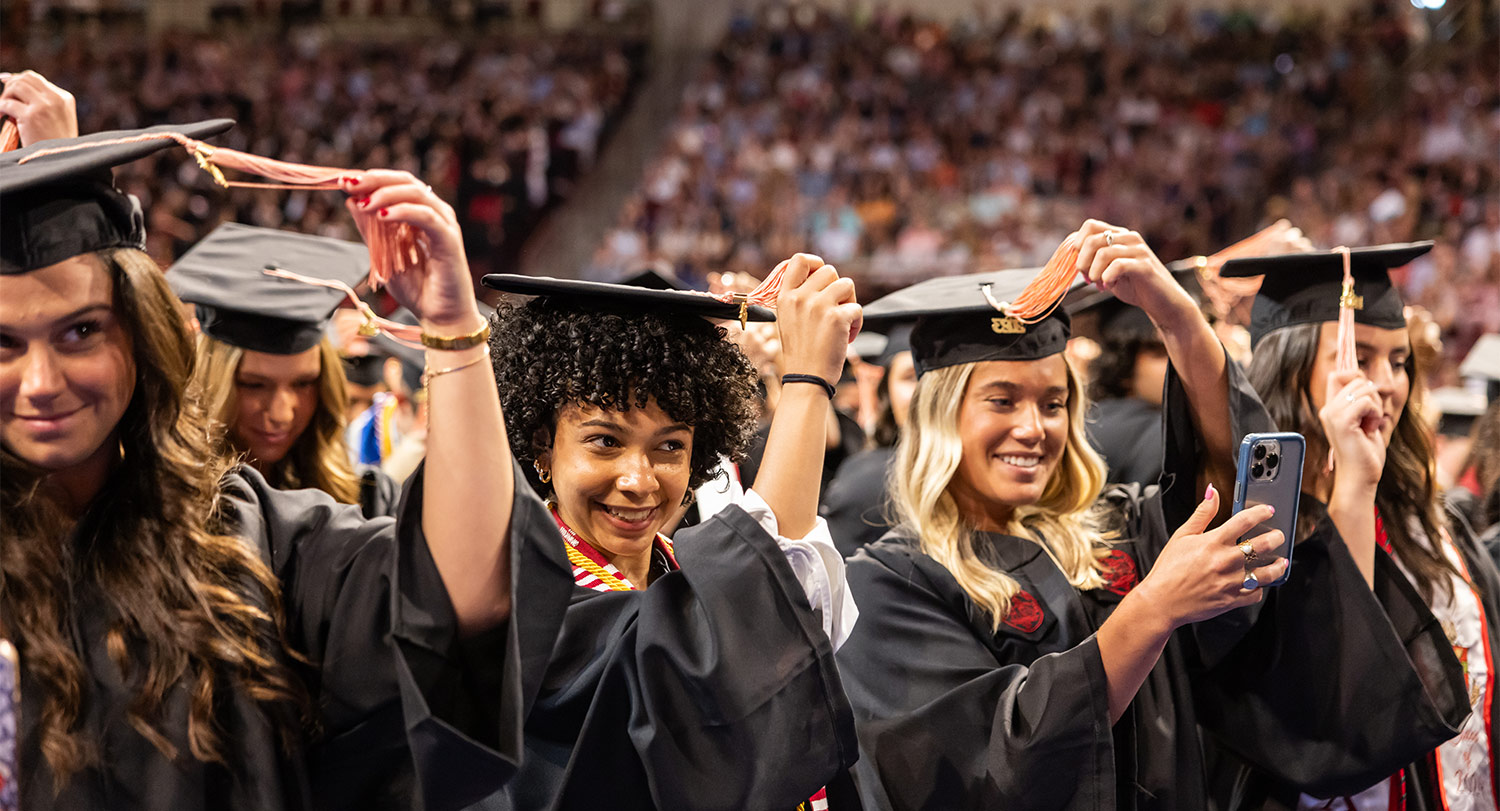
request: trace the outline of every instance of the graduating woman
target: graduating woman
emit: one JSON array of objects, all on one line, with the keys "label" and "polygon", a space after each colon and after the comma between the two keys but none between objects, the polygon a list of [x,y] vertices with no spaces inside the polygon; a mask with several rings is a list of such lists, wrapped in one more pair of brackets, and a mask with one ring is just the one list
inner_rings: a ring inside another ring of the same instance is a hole
[{"label": "graduating woman", "polygon": [[[1416,758],[1416,763],[1338,791],[1306,791],[1248,763],[1236,735],[1215,736],[1212,742],[1222,755],[1219,800],[1225,808],[1495,809],[1500,771],[1495,756],[1495,653],[1500,643],[1500,576],[1488,554],[1475,542],[1466,523],[1446,516],[1435,478],[1433,438],[1421,421],[1422,371],[1408,335],[1403,302],[1388,273],[1427,251],[1432,242],[1234,260],[1223,266],[1225,277],[1264,276],[1250,316],[1254,355],[1247,374],[1279,428],[1303,433],[1308,443],[1295,555],[1318,548],[1346,550],[1367,581],[1413,590],[1441,625],[1447,644],[1463,665],[1463,703],[1473,708],[1456,736]],[[1215,675],[1214,688],[1228,693],[1243,687],[1236,658]],[[1367,712],[1389,720],[1390,706],[1370,701]]]},{"label": "graduating woman", "polygon": [[241,456],[276,489],[317,488],[342,503],[360,505],[365,517],[394,514],[399,493],[395,482],[374,466],[354,467],[345,441],[346,387],[342,361],[326,332],[332,313],[346,298],[339,289],[310,285],[260,272],[268,267],[358,285],[369,273],[369,253],[364,244],[229,223],[218,228],[169,267],[167,279],[180,299],[195,306],[199,332],[193,381],[214,421],[219,452],[231,457]]},{"label": "graduating woman", "polygon": [[[815,257],[798,255],[786,263],[776,316],[787,373],[760,474],[741,501],[669,540],[660,530],[725,457],[741,457],[757,421],[756,369],[708,318],[736,319],[742,306],[696,293],[516,276],[486,276],[486,286],[538,297],[497,310],[492,346],[511,442],[532,486],[547,498],[578,587],[527,727],[522,773],[482,808],[793,809],[810,798],[823,805],[822,788],[845,772],[857,753],[851,715],[832,658],[856,618],[840,558],[815,510],[831,391],[860,312],[851,283]],[[765,320],[771,313],[748,307],[743,314]]]},{"label": "graduating woman", "polygon": [[[382,220],[415,228],[430,248],[426,262],[393,278],[389,289],[421,317],[425,339],[446,349],[429,351],[434,425],[429,444],[430,479],[413,481],[401,518],[370,521],[320,491],[275,491],[254,468],[229,463],[210,448],[208,417],[187,391],[194,360],[191,334],[162,273],[143,251],[140,204],[113,188],[110,168],[170,146],[160,130],[204,138],[232,125],[220,122],[43,142],[0,156],[1,269],[5,278],[0,317],[0,635],[15,641],[21,665],[19,790],[23,808],[245,809],[454,806],[445,791],[454,744],[474,736],[494,741],[502,760],[486,764],[498,775],[517,761],[523,661],[550,650],[551,631],[532,634],[512,601],[559,595],[536,576],[524,595],[513,587],[515,538],[547,518],[535,498],[517,489],[468,270],[452,210],[406,172],[362,171],[342,185]],[[462,735],[448,722],[478,717],[463,708],[463,650],[478,643],[506,655],[500,686],[481,695],[499,724],[469,724]]]},{"label": "graduating woman", "polygon": [[[934,281],[869,308],[872,317],[896,308],[919,317],[911,340],[921,379],[897,454],[892,491],[900,522],[893,532],[849,561],[849,578],[863,617],[838,659],[860,728],[859,784],[867,808],[1204,809],[1209,800],[1193,672],[1228,649],[1252,648],[1258,655],[1253,679],[1301,688],[1329,705],[1305,718],[1258,701],[1238,731],[1287,759],[1268,766],[1334,783],[1372,776],[1453,730],[1456,669],[1434,627],[1405,615],[1393,622],[1350,562],[1302,555],[1274,596],[1336,621],[1328,629],[1309,619],[1296,639],[1259,635],[1244,625],[1243,608],[1262,600],[1258,586],[1285,574],[1288,562],[1270,556],[1280,533],[1247,533],[1269,515],[1269,507],[1251,507],[1211,531],[1238,438],[1264,420],[1257,402],[1195,306],[1138,235],[1090,220],[1079,233],[1078,267],[1088,279],[1145,310],[1160,331],[1172,361],[1165,392],[1167,475],[1176,478],[1169,492],[1121,486],[1103,492],[1103,465],[1084,435],[1085,392],[1064,353],[1069,321],[1050,293],[1023,323],[1003,302],[1021,300],[1030,272],[1006,272]],[[1356,691],[1363,710],[1382,701],[1389,714],[1377,721],[1349,707]],[[1450,665],[1430,673],[1413,670],[1412,659]]]}]

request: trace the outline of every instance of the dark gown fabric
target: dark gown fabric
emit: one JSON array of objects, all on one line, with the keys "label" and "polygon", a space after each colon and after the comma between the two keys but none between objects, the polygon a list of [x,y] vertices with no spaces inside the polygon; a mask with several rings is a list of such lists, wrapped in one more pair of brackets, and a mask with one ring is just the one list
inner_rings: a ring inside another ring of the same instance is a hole
[{"label": "dark gown fabric", "polygon": [[[1438,777],[1431,758],[1424,757],[1436,743],[1371,779],[1326,781],[1321,785],[1298,787],[1299,763],[1286,763],[1288,774],[1273,775],[1251,764],[1265,762],[1279,742],[1275,737],[1223,734],[1207,736],[1207,757],[1215,764],[1212,808],[1224,811],[1295,811],[1301,792],[1324,798],[1355,794],[1406,767],[1406,811],[1444,811],[1442,801],[1437,792]],[[1258,691],[1257,700],[1287,702],[1299,707],[1311,727],[1326,717],[1360,711],[1385,722],[1398,735],[1414,720],[1407,717],[1409,697],[1393,693],[1371,692],[1385,685],[1384,680],[1369,679],[1356,672],[1348,684],[1340,683],[1338,695],[1308,689],[1307,685],[1288,684],[1252,686],[1234,676],[1244,657],[1229,657],[1210,686],[1217,692]],[[1490,651],[1500,650],[1500,638],[1495,621],[1500,615],[1500,574],[1461,516],[1449,514],[1451,535],[1480,594]],[[1377,550],[1375,592],[1399,629],[1403,624],[1395,613],[1397,606],[1407,606],[1413,613],[1411,626],[1434,638],[1440,653],[1452,653],[1440,625],[1434,633],[1424,626],[1438,626],[1415,588],[1389,555]],[[1304,492],[1300,510],[1313,521],[1307,537],[1298,541],[1294,558],[1322,553],[1354,565],[1324,505]],[[1290,607],[1268,601],[1262,611],[1274,615],[1260,623],[1279,627],[1311,621],[1328,622],[1339,618],[1296,616]],[[1408,645],[1413,666],[1433,671],[1449,667],[1448,656]],[[1224,703],[1218,727],[1229,731],[1256,720],[1240,705]],[[1450,720],[1456,728],[1471,711],[1461,674],[1456,693],[1441,703],[1457,706]],[[1301,650],[1288,650],[1291,656],[1326,656],[1324,652],[1306,644]],[[1491,755],[1492,780],[1500,784],[1500,760]],[[1491,707],[1487,727],[1494,730],[1498,708]],[[1344,752],[1350,760],[1364,757],[1363,751]],[[1350,706],[1330,709],[1334,702],[1345,702]]]},{"label": "dark gown fabric", "polygon": [[[77,774],[55,795],[34,724],[42,694],[35,684],[23,684],[21,743],[22,808],[31,809],[277,809],[456,808],[442,766],[464,750],[452,721],[474,721],[473,704],[492,707],[491,724],[467,726],[497,743],[488,771],[507,776],[518,762],[525,654],[545,656],[553,633],[524,614],[548,621],[537,594],[521,596],[522,572],[534,570],[539,545],[512,544],[516,594],[512,621],[472,640],[458,640],[454,613],[421,531],[420,474],[415,476],[399,522],[388,518],[365,521],[357,506],[338,504],[320,490],[275,491],[252,469],[242,468],[225,482],[224,526],[254,546],[281,583],[288,643],[307,661],[287,660],[306,686],[318,712],[317,728],[286,752],[262,708],[239,687],[225,687],[216,701],[215,719],[222,733],[227,765],[201,763],[183,755],[171,763],[129,724],[124,712],[135,692],[107,653],[103,637],[112,623],[98,598],[80,593],[73,636],[90,679],[80,726],[99,747],[101,765]],[[424,691],[454,693],[471,683],[470,649],[507,655],[494,693],[455,697],[442,707],[420,701]],[[184,683],[169,691],[159,728],[180,751],[187,752],[188,687]],[[548,519],[541,504],[528,492],[516,496],[512,526],[519,539]],[[78,532],[107,531],[107,511],[95,511]],[[555,630],[568,592],[541,588],[558,606],[550,615]]]},{"label": "dark gown fabric", "polygon": [[[866,434],[855,419],[835,408],[834,415],[840,429],[840,439],[836,446],[825,449],[819,492],[825,491],[845,462],[858,453],[865,446]],[[756,480],[769,436],[770,425],[761,425],[752,437],[745,459],[739,465],[741,481],[746,489],[751,488]]]},{"label": "dark gown fabric", "polygon": [[[1177,631],[1119,722],[1110,725],[1107,682],[1095,633],[1151,565],[1198,499],[1191,474],[1198,453],[1189,418],[1167,422],[1167,490],[1116,485],[1102,495],[1120,537],[1106,559],[1105,588],[1087,591],[1075,589],[1035,540],[988,533],[977,535],[976,548],[989,563],[1014,577],[1023,590],[998,631],[947,570],[896,531],[851,559],[847,573],[862,617],[838,658],[858,723],[862,757],[855,769],[866,809],[1152,809],[1156,811],[1202,811],[1209,803],[1210,772],[1200,745],[1200,726],[1233,735],[1232,723],[1251,724],[1276,750],[1265,766],[1283,777],[1374,782],[1414,755],[1450,736],[1463,716],[1461,673],[1429,611],[1398,588],[1385,612],[1345,553],[1339,563],[1327,566],[1314,553],[1299,556],[1291,581],[1272,597],[1286,612],[1319,618],[1282,633],[1262,633],[1253,612],[1239,611]],[[1240,654],[1245,681],[1278,687],[1244,697],[1231,691],[1205,699],[1197,695],[1206,667]],[[1231,417],[1236,431],[1263,430],[1264,413],[1237,368],[1230,365]],[[1298,684],[1331,702],[1311,720],[1285,717],[1302,707],[1279,704]],[[1187,415],[1185,392],[1169,370],[1166,413]],[[1398,704],[1375,716],[1361,696]],[[1216,712],[1199,709],[1215,701],[1233,704]]]},{"label": "dark gown fabric", "polygon": [[1087,418],[1087,434],[1091,443],[1105,459],[1108,471],[1106,481],[1110,483],[1135,483],[1147,485],[1156,483],[1162,472],[1162,411],[1139,398],[1106,398],[1095,403]]},{"label": "dark gown fabric", "polygon": [[538,696],[526,724],[525,753],[519,773],[504,790],[475,807],[481,809],[792,809],[847,770],[858,754],[852,712],[843,692],[829,641],[778,545],[739,507],[731,506],[673,539],[680,570],[661,575],[647,590],[605,593],[576,588]]},{"label": "dark gown fabric", "polygon": [[401,495],[401,488],[394,479],[377,467],[369,465],[360,465],[357,470],[360,479],[359,504],[362,513],[367,519],[382,516],[396,517]]},{"label": "dark gown fabric", "polygon": [[887,471],[894,456],[894,447],[878,447],[862,452],[847,460],[824,493],[818,511],[826,521],[835,546],[844,557],[850,557],[862,546],[879,540],[890,528],[886,513]]}]

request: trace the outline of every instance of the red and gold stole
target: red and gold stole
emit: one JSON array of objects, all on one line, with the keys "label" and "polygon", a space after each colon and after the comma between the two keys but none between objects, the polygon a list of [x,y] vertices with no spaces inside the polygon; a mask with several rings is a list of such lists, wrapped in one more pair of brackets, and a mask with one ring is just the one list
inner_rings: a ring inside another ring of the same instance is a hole
[{"label": "red and gold stole", "polygon": [[[627,591],[645,587],[633,584],[594,547],[568,526],[554,507],[551,513],[565,541],[566,551],[577,586],[597,591]],[[663,553],[671,571],[679,568],[669,539],[658,533],[653,544],[656,549]]]}]

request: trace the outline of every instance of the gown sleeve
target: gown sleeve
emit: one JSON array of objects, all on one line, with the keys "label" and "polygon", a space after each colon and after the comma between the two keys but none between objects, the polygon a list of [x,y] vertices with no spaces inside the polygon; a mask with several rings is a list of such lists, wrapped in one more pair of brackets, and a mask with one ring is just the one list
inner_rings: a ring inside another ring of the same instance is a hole
[{"label": "gown sleeve", "polygon": [[[1390,561],[1378,555],[1375,588],[1369,588],[1320,505],[1304,494],[1299,511],[1319,528],[1295,543],[1288,582],[1267,590],[1263,602],[1181,629],[1196,669],[1193,686],[1201,724],[1217,742],[1271,776],[1318,797],[1365,789],[1455,734],[1466,712],[1462,674],[1441,629],[1425,603]],[[1186,393],[1176,372],[1169,365],[1164,398],[1164,471],[1161,491],[1140,505],[1141,522],[1132,533],[1145,540],[1151,562],[1200,498],[1194,485],[1200,447],[1191,420]],[[1238,365],[1227,361],[1231,425],[1235,436],[1278,430]]]},{"label": "gown sleeve", "polygon": [[427,809],[459,808],[502,783],[518,764],[526,701],[535,693],[553,636],[566,605],[571,579],[555,543],[531,542],[546,511],[526,488],[518,486],[511,523],[513,595],[511,619],[492,631],[462,641],[457,635],[457,620],[421,529],[421,471],[413,476],[395,518],[364,519],[358,506],[340,504],[317,490],[272,490],[255,471],[245,470],[243,487],[231,491],[230,505],[245,537],[262,539],[262,551],[281,584],[288,643],[306,661],[301,668],[319,709],[320,743],[308,754],[315,792],[333,792],[349,807],[348,794],[368,791],[371,808],[391,802],[385,795],[421,793]]},{"label": "gown sleeve", "polygon": [[985,644],[967,618],[975,609],[957,596],[958,584],[940,590],[929,577],[930,567],[918,571],[910,554],[867,548],[849,561],[849,582],[865,610],[848,643],[840,651],[839,664],[859,722],[861,757],[855,769],[863,803],[866,809],[1090,809],[1112,807],[1117,790],[1106,677],[1096,638],[1091,635],[1066,651],[1038,656],[1027,665],[1007,663]]},{"label": "gown sleeve", "polygon": [[614,796],[619,808],[792,809],[853,764],[857,751],[853,719],[834,661],[832,646],[780,547],[743,508],[731,505],[700,525],[679,532],[673,543],[681,569],[661,576],[646,591],[606,592],[576,590],[527,728],[527,759],[505,798],[487,803],[484,808],[596,807],[601,797]]}]

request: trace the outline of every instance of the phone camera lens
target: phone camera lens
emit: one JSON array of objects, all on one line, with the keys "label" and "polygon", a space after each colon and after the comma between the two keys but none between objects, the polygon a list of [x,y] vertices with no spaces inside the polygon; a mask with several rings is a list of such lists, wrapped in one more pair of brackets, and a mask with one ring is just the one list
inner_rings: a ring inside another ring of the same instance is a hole
[{"label": "phone camera lens", "polygon": [[1253,464],[1251,470],[1252,476],[1259,478],[1264,474],[1264,465],[1258,462]]},{"label": "phone camera lens", "polygon": [[1271,453],[1266,457],[1265,463],[1268,468],[1274,468],[1278,466],[1279,462],[1279,455],[1275,453]]},{"label": "phone camera lens", "polygon": [[1253,453],[1255,460],[1261,460],[1266,456],[1267,450],[1264,445],[1255,445]]}]

